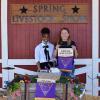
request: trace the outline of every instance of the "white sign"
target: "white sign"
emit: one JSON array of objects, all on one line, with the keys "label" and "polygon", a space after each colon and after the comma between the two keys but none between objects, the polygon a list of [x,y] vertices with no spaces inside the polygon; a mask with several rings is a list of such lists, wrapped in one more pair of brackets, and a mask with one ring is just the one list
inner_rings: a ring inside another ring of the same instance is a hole
[{"label": "white sign", "polygon": [[73,49],[71,48],[58,48],[58,56],[63,57],[70,57],[74,56]]}]

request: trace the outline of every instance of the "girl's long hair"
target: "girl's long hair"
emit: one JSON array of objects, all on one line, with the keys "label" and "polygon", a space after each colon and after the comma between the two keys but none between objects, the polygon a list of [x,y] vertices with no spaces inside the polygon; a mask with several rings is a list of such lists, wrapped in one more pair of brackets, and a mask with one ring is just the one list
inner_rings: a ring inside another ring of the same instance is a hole
[{"label": "girl's long hair", "polygon": [[60,33],[60,37],[57,44],[61,45],[63,41],[62,42],[61,34],[62,30],[66,30],[68,32],[69,36],[67,42],[68,45],[72,44],[71,43],[71,38],[69,33],[70,33],[69,29],[64,27],[62,29],[61,27]]}]

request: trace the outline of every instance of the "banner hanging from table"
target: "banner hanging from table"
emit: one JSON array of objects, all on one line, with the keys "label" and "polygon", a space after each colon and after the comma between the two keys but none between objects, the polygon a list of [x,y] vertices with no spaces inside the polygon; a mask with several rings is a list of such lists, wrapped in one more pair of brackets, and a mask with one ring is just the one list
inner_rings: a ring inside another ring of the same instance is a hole
[{"label": "banner hanging from table", "polygon": [[[43,97],[44,98],[49,98],[49,100],[51,100],[55,98],[55,90],[56,84],[54,83],[41,82],[37,82],[36,85],[36,91],[35,98],[40,98],[41,98],[41,99],[42,100]],[[37,100],[38,99],[36,99],[36,100]],[[44,100],[45,99],[43,99],[43,100]],[[46,99],[46,100],[47,100],[47,99]]]}]

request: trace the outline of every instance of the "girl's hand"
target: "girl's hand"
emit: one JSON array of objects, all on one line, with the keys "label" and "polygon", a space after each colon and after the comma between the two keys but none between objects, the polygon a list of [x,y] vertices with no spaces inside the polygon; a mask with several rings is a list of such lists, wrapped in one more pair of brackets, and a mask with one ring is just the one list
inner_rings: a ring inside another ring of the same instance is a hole
[{"label": "girl's hand", "polygon": [[77,58],[78,56],[78,52],[76,48],[76,46],[72,45],[72,49],[73,49],[75,53],[75,57]]},{"label": "girl's hand", "polygon": [[72,49],[75,50],[76,48],[76,46],[72,45]]},{"label": "girl's hand", "polygon": [[54,57],[57,57],[58,53],[58,48],[61,46],[57,44],[55,48],[54,55]]},{"label": "girl's hand", "polygon": [[59,50],[57,49],[61,46],[60,45],[56,45],[56,50]]}]

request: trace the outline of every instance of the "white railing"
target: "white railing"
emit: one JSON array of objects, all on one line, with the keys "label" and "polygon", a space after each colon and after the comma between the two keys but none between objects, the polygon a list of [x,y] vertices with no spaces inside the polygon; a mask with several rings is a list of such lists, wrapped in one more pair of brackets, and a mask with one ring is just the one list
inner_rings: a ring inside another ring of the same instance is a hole
[{"label": "white railing", "polygon": [[[75,65],[86,65],[86,66],[81,68],[75,69],[75,75],[80,75],[78,74],[86,73],[86,83],[87,81],[86,86],[86,91],[87,89],[86,93],[88,94],[92,94],[93,88],[92,84],[93,86],[93,82],[91,81],[94,81],[90,78],[92,78],[92,60],[90,59],[75,59]],[[9,59],[8,62],[8,66],[13,67],[16,65],[16,66],[19,65],[27,65],[28,68],[28,65],[36,65],[35,60],[33,59]],[[15,70],[12,70],[9,72],[10,74],[9,73],[10,77],[9,75],[10,79],[13,79],[14,77],[14,72],[20,74],[27,74],[32,75],[37,74],[35,72],[24,69],[17,67],[15,67]],[[6,75],[6,80],[8,77],[6,73]],[[7,71],[6,72],[7,74]]]},{"label": "white railing", "polygon": [[[96,78],[97,76],[93,76],[93,63],[92,59],[75,59],[75,65],[81,65],[79,66],[83,65],[87,65],[81,68],[75,69],[75,75],[77,75],[81,74],[86,73],[86,93],[89,94],[93,95],[94,88],[93,87],[94,81],[95,81],[99,80]],[[16,66],[19,65],[27,65],[26,67],[28,67],[28,65],[32,65],[36,65],[35,60],[33,59],[9,59],[8,62],[8,66],[13,67],[16,65]],[[27,74],[32,75],[37,74],[35,72],[20,68],[16,67],[15,66],[15,70],[13,70],[9,71],[9,76],[11,81],[14,77],[14,73],[23,74]],[[5,78],[3,78],[7,80],[8,78],[8,73],[7,75],[8,71],[7,70],[3,70],[5,74]],[[94,87],[97,89],[94,90],[98,92],[99,89],[100,91],[100,89],[97,84],[95,85],[98,87]],[[100,75],[100,74],[97,73],[96,75],[98,74],[99,77]],[[1,73],[1,77],[4,77],[2,75]]]}]

